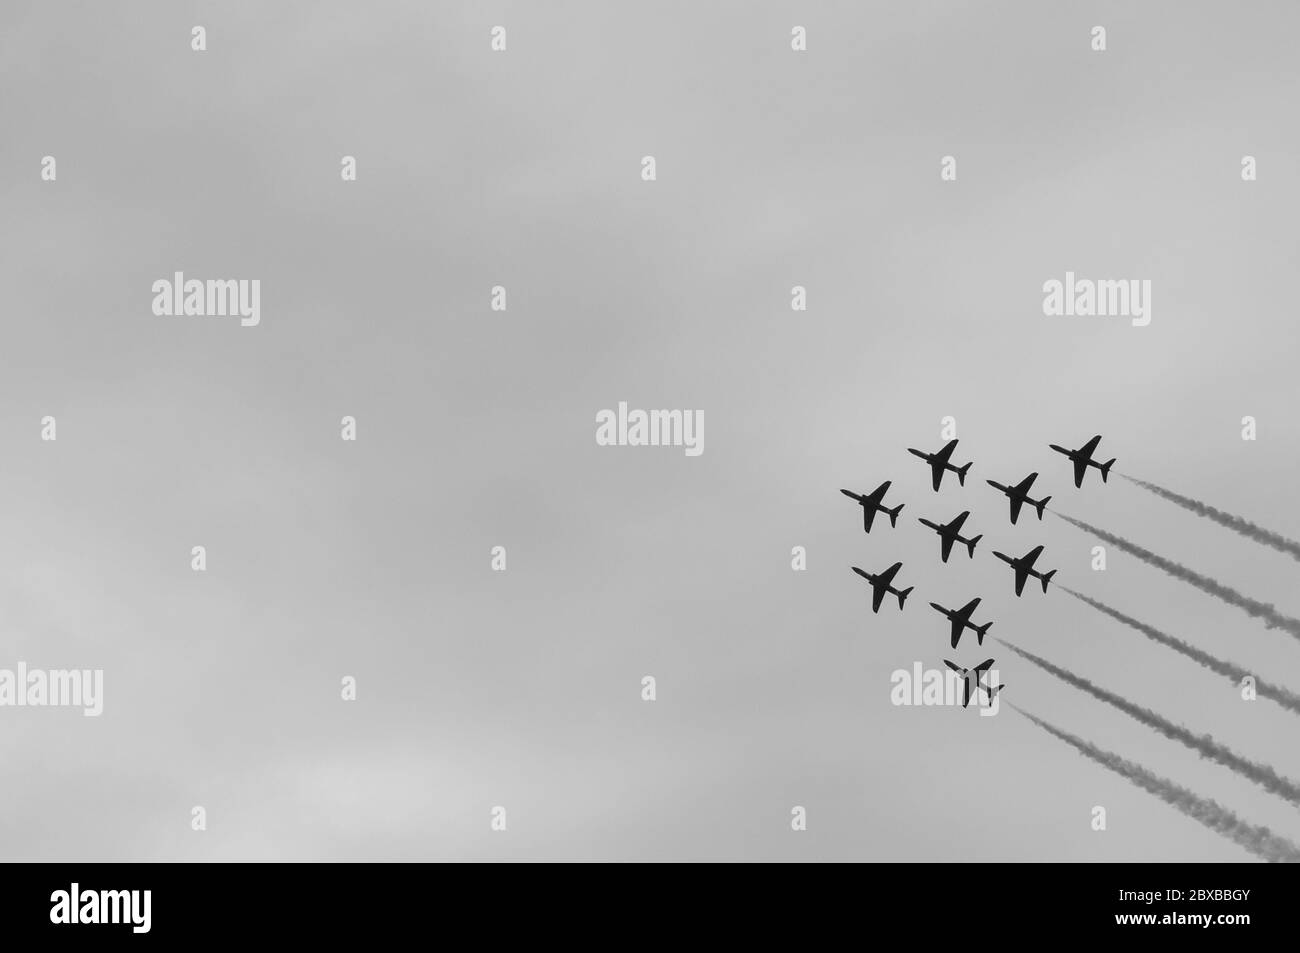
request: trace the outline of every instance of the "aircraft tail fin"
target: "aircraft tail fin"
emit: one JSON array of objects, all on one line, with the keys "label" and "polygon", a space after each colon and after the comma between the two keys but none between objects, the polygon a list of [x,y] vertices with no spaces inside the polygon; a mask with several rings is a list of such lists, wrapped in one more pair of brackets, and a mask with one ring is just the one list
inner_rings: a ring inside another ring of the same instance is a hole
[{"label": "aircraft tail fin", "polygon": [[966,464],[956,469],[959,481],[959,485],[964,485],[964,480],[967,473],[973,462],[972,460]]},{"label": "aircraft tail fin", "polygon": [[904,603],[907,595],[911,593],[915,587],[909,587],[906,589],[902,590],[897,593],[900,611],[904,608]]},{"label": "aircraft tail fin", "polygon": [[899,514],[903,508],[904,504],[900,504],[892,510],[886,510],[890,518],[891,528],[896,527],[896,521]]},{"label": "aircraft tail fin", "polygon": [[1034,503],[1039,520],[1043,519],[1043,514],[1047,504],[1051,498],[1050,496],[1046,496],[1040,501]]},{"label": "aircraft tail fin", "polygon": [[1103,481],[1106,482],[1111,467],[1117,461],[1113,458],[1100,466],[1100,469]]},{"label": "aircraft tail fin", "polygon": [[981,645],[985,635],[993,623],[989,622],[981,626],[976,626],[975,630],[977,634],[977,643]]},{"label": "aircraft tail fin", "polygon": [[970,558],[974,557],[975,548],[980,539],[982,539],[982,534],[974,537],[967,542],[968,550]]},{"label": "aircraft tail fin", "polygon": [[1054,569],[1044,574],[1041,578],[1043,592],[1046,593],[1051,579],[1057,571]]}]

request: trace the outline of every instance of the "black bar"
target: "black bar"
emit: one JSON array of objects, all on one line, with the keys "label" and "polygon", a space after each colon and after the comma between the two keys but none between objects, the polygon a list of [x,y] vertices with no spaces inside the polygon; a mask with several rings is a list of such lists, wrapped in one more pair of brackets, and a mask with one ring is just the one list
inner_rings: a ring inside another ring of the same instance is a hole
[{"label": "black bar", "polygon": [[[473,929],[480,942],[519,930],[535,941],[570,934],[659,937],[666,944],[696,928],[765,940],[786,932],[794,939],[846,931],[858,941],[899,932],[928,943],[986,941],[992,950],[1045,937],[1120,938],[1129,933],[1146,942],[1181,944],[1199,937],[1218,943],[1265,938],[1295,923],[1295,871],[1259,864],[938,865],[740,864],[639,865],[567,864],[540,871],[535,864],[63,864],[5,865],[0,915],[6,939],[66,944],[287,939],[333,945],[436,935],[461,947],[458,930]],[[67,913],[74,882],[81,900],[79,917],[117,906],[119,924],[51,922]],[[139,905],[114,892],[103,906],[103,891],[138,891]],[[147,932],[143,930],[143,896],[149,895]],[[1210,916],[1209,926],[1187,918]],[[69,904],[59,909],[61,891]]]}]

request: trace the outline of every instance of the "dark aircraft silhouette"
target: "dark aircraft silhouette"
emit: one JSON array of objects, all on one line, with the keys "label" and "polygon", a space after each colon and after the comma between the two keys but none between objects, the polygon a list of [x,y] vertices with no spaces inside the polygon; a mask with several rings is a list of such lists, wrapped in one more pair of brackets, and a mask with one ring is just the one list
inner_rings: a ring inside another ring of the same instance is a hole
[{"label": "dark aircraft silhouette", "polygon": [[990,485],[1001,491],[1010,499],[1010,523],[1015,524],[1023,504],[1028,502],[1036,509],[1038,517],[1042,519],[1045,507],[1051,497],[1046,495],[1042,500],[1036,501],[1029,497],[1028,491],[1038,475],[1036,471],[1014,486],[1007,486],[992,480],[985,481]]},{"label": "dark aircraft silhouette", "polygon": [[954,542],[963,542],[967,547],[971,559],[976,545],[983,535],[978,535],[968,539],[961,536],[960,531],[966,519],[969,515],[969,511],[964,511],[947,524],[937,524],[921,517],[918,521],[934,530],[941,536],[941,558],[943,562],[947,562]]},{"label": "dark aircraft silhouette", "polygon": [[980,602],[981,598],[975,598],[959,610],[950,610],[936,603],[930,603],[932,607],[944,614],[949,618],[952,624],[951,641],[951,648],[956,648],[964,629],[969,628],[977,633],[977,643],[981,645],[986,632],[993,623],[991,622],[978,626],[970,622],[970,617]]},{"label": "dark aircraft silhouette", "polygon": [[901,561],[897,562],[880,574],[870,574],[857,567],[851,567],[853,571],[867,580],[873,588],[873,600],[872,605],[873,613],[878,612],[886,591],[895,594],[898,598],[900,612],[903,608],[905,599],[915,587],[910,587],[904,590],[899,590],[892,587],[891,583],[902,565]]},{"label": "dark aircraft silhouette", "polygon": [[909,453],[926,460],[932,470],[932,484],[935,491],[939,490],[944,472],[950,470],[957,473],[960,485],[964,485],[964,478],[971,465],[970,461],[961,467],[953,466],[949,461],[958,441],[954,438],[940,450],[932,454],[928,454],[918,450],[909,448]]},{"label": "dark aircraft silhouette", "polygon": [[995,660],[991,658],[986,660],[972,670],[961,667],[949,660],[944,660],[946,666],[960,675],[964,681],[964,693],[963,708],[968,707],[971,696],[981,690],[987,693],[989,704],[998,692],[1005,688],[1005,684],[1001,684],[995,687],[990,687],[982,682],[981,675],[992,666]]},{"label": "dark aircraft silhouette", "polygon": [[1115,457],[1103,464],[1097,462],[1091,458],[1091,454],[1096,448],[1102,438],[1098,435],[1089,440],[1085,445],[1077,450],[1070,450],[1054,444],[1049,445],[1051,449],[1069,457],[1074,466],[1074,476],[1076,489],[1080,487],[1089,466],[1095,467],[1100,470],[1104,482],[1106,482],[1110,468],[1116,462]]},{"label": "dark aircraft silhouette", "polygon": [[845,489],[841,489],[841,493],[856,501],[863,507],[864,515],[864,531],[870,533],[875,516],[878,511],[888,513],[892,527],[896,526],[896,520],[904,504],[900,504],[892,509],[883,506],[881,501],[891,485],[891,481],[885,481],[871,493],[866,495],[859,495]]},{"label": "dark aircraft silhouette", "polygon": [[1043,592],[1046,593],[1051,579],[1057,570],[1051,570],[1044,574],[1037,571],[1032,568],[1037,558],[1043,551],[1044,547],[1040,545],[1021,557],[1014,559],[1002,553],[995,551],[993,555],[1012,566],[1015,572],[1015,595],[1021,596],[1024,585],[1030,575],[1041,580]]}]

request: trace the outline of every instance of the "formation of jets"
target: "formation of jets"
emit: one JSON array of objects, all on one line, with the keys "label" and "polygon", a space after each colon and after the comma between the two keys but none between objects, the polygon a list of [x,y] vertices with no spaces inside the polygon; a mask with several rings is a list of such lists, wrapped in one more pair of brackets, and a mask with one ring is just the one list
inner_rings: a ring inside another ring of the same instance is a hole
[{"label": "formation of jets", "polygon": [[[955,542],[965,545],[972,560],[982,535],[963,536],[962,531],[971,512],[967,509],[946,523],[938,523],[922,517],[917,520],[940,536],[940,559],[946,565]],[[1045,548],[1041,544],[1017,559],[995,550],[993,556],[1013,567],[1015,596],[1020,597],[1029,577],[1039,580],[1045,594],[1057,570],[1040,571],[1034,567]],[[1035,471],[1015,485],[1005,485],[992,480],[985,481],[1009,500],[1011,525],[1015,525],[1025,503],[1034,508],[1040,522],[1051,496],[1036,500],[1030,496],[1030,491],[1039,474]],[[896,562],[885,570],[873,574],[854,566],[850,568],[872,586],[872,612],[877,614],[886,594],[896,595],[900,612],[914,587],[899,589],[892,584],[902,567],[902,562]],[[930,466],[933,490],[939,492],[945,472],[955,472],[961,487],[973,462],[957,465],[951,462],[958,441],[954,438],[933,454],[908,447],[909,453],[924,460]],[[893,529],[904,504],[891,507],[884,505],[884,498],[892,483],[887,480],[869,493],[857,493],[844,488],[839,491],[862,507],[864,532],[870,533],[877,512],[887,514]],[[959,609],[949,609],[934,601],[929,604],[948,619],[951,625],[950,646],[955,649],[966,629],[974,631],[979,646],[992,623],[975,624],[971,618],[982,600],[977,596]],[[1075,486],[1080,488],[1089,467],[1098,469],[1105,483],[1115,458],[1101,464],[1092,457],[1102,438],[1097,435],[1075,451],[1050,443],[1051,449],[1067,456],[1073,464]],[[982,676],[995,662],[990,658],[971,670],[945,659],[945,664],[965,680],[964,708],[982,690],[990,701],[1005,685],[993,687],[983,683]]]}]

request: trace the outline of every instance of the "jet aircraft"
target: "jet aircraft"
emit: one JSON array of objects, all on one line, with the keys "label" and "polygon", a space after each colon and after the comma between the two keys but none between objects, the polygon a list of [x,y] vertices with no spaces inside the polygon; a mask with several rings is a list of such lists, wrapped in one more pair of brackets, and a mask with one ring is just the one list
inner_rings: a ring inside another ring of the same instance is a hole
[{"label": "jet aircraft", "polygon": [[1104,483],[1106,482],[1110,468],[1116,462],[1115,457],[1103,464],[1092,459],[1092,454],[1102,438],[1098,435],[1089,440],[1084,446],[1076,450],[1070,450],[1055,444],[1048,444],[1051,449],[1070,458],[1074,467],[1074,477],[1076,489],[1080,487],[1089,466],[1099,469]]},{"label": "jet aircraft", "polygon": [[958,441],[953,439],[937,452],[930,454],[910,448],[908,452],[927,461],[932,471],[932,484],[935,491],[939,490],[944,472],[950,470],[957,473],[960,485],[964,485],[965,476],[971,465],[971,461],[960,467],[954,465],[949,462]]},{"label": "jet aircraft", "polygon": [[994,663],[994,659],[990,658],[981,663],[973,669],[966,669],[949,660],[944,660],[946,666],[960,675],[964,681],[964,693],[963,708],[967,707],[972,696],[982,689],[987,695],[990,704],[998,692],[1005,688],[1005,684],[1001,684],[995,687],[990,687],[983,682],[981,677],[983,672],[989,670]]},{"label": "jet aircraft", "polygon": [[981,626],[973,624],[970,620],[971,616],[981,600],[977,597],[958,610],[950,610],[936,603],[930,603],[933,608],[947,616],[952,623],[951,640],[951,647],[955,649],[965,629],[969,628],[977,633],[977,643],[982,645],[982,641],[987,631],[993,623],[989,622]]},{"label": "jet aircraft", "polygon": [[1028,578],[1032,576],[1041,581],[1043,592],[1046,593],[1051,579],[1057,570],[1051,570],[1044,574],[1032,568],[1035,562],[1045,547],[1039,545],[1021,557],[1014,559],[1002,553],[995,551],[993,555],[1012,566],[1015,572],[1015,594],[1019,597]]},{"label": "jet aircraft", "polygon": [[869,494],[860,495],[846,489],[841,489],[841,493],[858,502],[863,507],[864,523],[864,532],[870,533],[876,512],[885,512],[890,516],[891,527],[896,526],[896,520],[904,504],[900,504],[892,509],[885,507],[882,503],[883,498],[891,485],[891,481],[886,481]]},{"label": "jet aircraft", "polygon": [[954,542],[961,542],[967,546],[970,558],[973,558],[975,547],[983,535],[977,535],[972,538],[965,538],[960,535],[960,531],[965,521],[969,515],[969,511],[964,511],[948,523],[944,524],[937,524],[924,518],[920,518],[919,522],[935,530],[941,538],[941,558],[943,562],[947,563]]},{"label": "jet aircraft", "polygon": [[985,481],[990,485],[1001,491],[1010,500],[1010,523],[1015,524],[1023,504],[1028,502],[1036,509],[1038,517],[1042,519],[1045,506],[1052,497],[1046,496],[1041,500],[1033,500],[1027,493],[1039,474],[1036,471],[1014,486],[1007,486],[992,480]]},{"label": "jet aircraft", "polygon": [[891,583],[902,566],[902,562],[897,562],[879,574],[871,574],[857,567],[851,567],[853,571],[868,581],[873,589],[872,613],[878,612],[884,596],[887,592],[895,594],[898,598],[900,612],[903,608],[906,597],[913,591],[914,587],[901,590],[892,587]]}]

